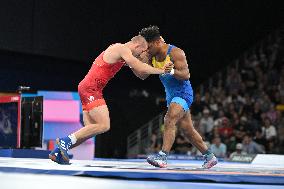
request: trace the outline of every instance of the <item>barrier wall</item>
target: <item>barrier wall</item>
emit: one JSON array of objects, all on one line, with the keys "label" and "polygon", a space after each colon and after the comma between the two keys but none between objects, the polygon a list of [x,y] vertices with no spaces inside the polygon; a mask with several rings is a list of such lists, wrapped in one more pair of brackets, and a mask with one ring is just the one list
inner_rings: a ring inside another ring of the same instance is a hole
[{"label": "barrier wall", "polygon": [[[44,96],[43,115],[44,122],[43,131],[43,145],[42,149],[54,150],[54,142],[57,137],[63,137],[68,135],[73,132],[74,132],[83,127],[81,117],[82,119],[82,110],[79,96],[77,92],[70,92],[48,91],[38,91],[37,94],[23,94],[23,96]],[[95,150],[95,142],[94,138],[88,140],[79,146],[74,149],[70,149],[70,154],[73,155],[73,159],[93,159]]]}]

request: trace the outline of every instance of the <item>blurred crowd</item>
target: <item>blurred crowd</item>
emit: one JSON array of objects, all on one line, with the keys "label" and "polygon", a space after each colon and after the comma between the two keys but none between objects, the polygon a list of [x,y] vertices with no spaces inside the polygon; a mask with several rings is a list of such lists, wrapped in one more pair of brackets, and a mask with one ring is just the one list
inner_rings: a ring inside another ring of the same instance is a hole
[{"label": "blurred crowd", "polygon": [[[191,112],[194,122],[194,126],[201,135],[208,146],[217,157],[228,158],[235,154],[283,153],[284,139],[284,51],[283,39],[280,32],[276,32],[247,52],[224,70],[217,73],[204,84],[194,95],[194,102],[191,108]],[[188,140],[181,131],[177,127],[177,133],[172,152],[176,154],[201,155],[199,151],[190,144]],[[162,137],[162,132],[153,132],[151,139],[151,151],[156,151],[160,149]]]}]

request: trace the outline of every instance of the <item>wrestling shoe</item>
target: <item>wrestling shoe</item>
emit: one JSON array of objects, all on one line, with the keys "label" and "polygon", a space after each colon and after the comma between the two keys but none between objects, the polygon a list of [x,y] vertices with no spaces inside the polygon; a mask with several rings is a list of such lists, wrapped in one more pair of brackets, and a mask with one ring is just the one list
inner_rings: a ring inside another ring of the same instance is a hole
[{"label": "wrestling shoe", "polygon": [[156,167],[162,168],[166,168],[167,166],[167,155],[163,152],[161,151],[157,154],[148,156],[147,161],[150,164]]},{"label": "wrestling shoe", "polygon": [[63,160],[60,150],[57,146],[49,155],[49,159],[50,159],[55,162],[59,164],[69,164]]},{"label": "wrestling shoe", "polygon": [[218,161],[214,154],[210,154],[208,155],[204,155],[204,160],[205,158],[204,164],[201,166],[205,169],[209,169],[214,166],[218,163]]},{"label": "wrestling shoe", "polygon": [[64,164],[69,164],[69,158],[68,151],[71,145],[72,144],[70,138],[68,137],[64,137],[66,138],[57,138],[56,141],[57,147],[58,149],[59,147],[60,153],[62,156],[62,158],[64,162]]}]

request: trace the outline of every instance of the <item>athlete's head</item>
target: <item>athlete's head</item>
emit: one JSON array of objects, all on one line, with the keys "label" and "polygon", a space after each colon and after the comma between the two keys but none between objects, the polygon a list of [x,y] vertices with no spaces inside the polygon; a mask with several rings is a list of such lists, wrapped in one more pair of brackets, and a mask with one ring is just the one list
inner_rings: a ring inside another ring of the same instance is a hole
[{"label": "athlete's head", "polygon": [[150,26],[142,29],[139,33],[139,35],[143,36],[146,40],[148,43],[148,50],[151,55],[156,55],[161,47],[164,41],[162,37],[160,36],[160,32],[158,26],[157,26],[153,25],[155,26]]},{"label": "athlete's head", "polygon": [[131,40],[131,41],[133,45],[132,52],[133,56],[139,57],[137,56],[139,56],[144,52],[148,50],[148,46],[147,42],[144,37],[140,36],[142,35],[138,35],[134,37]]}]

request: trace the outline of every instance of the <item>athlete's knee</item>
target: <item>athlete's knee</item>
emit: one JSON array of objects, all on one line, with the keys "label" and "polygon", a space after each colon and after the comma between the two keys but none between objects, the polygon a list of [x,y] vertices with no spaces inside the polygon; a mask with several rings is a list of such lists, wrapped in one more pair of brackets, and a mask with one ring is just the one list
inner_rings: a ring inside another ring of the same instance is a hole
[{"label": "athlete's knee", "polygon": [[102,132],[106,132],[110,130],[110,122],[108,121],[103,122],[105,123],[100,124]]},{"label": "athlete's knee", "polygon": [[175,125],[177,122],[178,116],[174,114],[168,114],[164,117],[164,121],[166,126],[169,125]]},{"label": "athlete's knee", "polygon": [[102,132],[104,133],[110,130],[110,127],[105,125],[102,125]]}]

